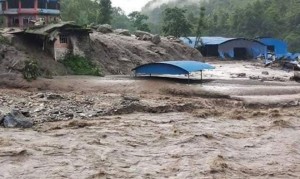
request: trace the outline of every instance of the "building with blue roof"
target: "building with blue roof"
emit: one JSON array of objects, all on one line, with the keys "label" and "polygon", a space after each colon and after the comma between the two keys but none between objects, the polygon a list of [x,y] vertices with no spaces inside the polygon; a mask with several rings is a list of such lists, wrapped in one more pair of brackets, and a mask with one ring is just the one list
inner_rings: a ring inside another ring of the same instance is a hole
[{"label": "building with blue roof", "polygon": [[[243,38],[235,38],[215,37],[201,37],[200,43],[196,46],[196,48],[200,50],[203,56],[214,56],[224,58],[246,59],[251,58],[256,58],[256,57],[261,55],[266,56],[267,54],[267,46],[261,42],[256,40]],[[187,38],[180,38],[183,42],[191,47],[195,47],[196,40],[196,37],[189,37]]]},{"label": "building with blue roof", "polygon": [[261,55],[266,57],[267,55],[267,46],[260,42],[256,40],[240,38],[236,38],[236,39],[229,40],[222,43],[218,45],[218,51],[221,58],[226,58],[245,59],[253,59]]}]

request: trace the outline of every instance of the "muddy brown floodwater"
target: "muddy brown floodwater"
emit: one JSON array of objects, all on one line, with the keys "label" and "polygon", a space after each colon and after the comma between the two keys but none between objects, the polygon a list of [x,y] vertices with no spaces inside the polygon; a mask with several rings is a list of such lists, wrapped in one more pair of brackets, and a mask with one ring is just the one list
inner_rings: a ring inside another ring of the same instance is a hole
[{"label": "muddy brown floodwater", "polygon": [[[300,111],[299,104],[300,84],[290,81],[258,81],[246,79],[236,79],[224,76],[220,78],[211,77],[210,71],[205,77],[214,79],[206,84],[183,84],[172,81],[156,80],[132,79],[127,77],[109,76],[104,78],[86,77],[57,77],[51,80],[47,79],[40,79],[30,84],[21,84],[27,89],[0,89],[0,112],[5,113],[12,109],[18,109],[29,114],[35,124],[32,129],[10,129],[0,128],[0,178],[10,179],[21,178],[75,178],[99,179],[110,178],[253,178],[280,178],[284,179],[300,177]],[[252,69],[253,73],[259,74],[258,70],[266,70],[245,62],[241,66]],[[225,74],[232,64],[222,64]],[[284,72],[273,72],[277,75]]]}]

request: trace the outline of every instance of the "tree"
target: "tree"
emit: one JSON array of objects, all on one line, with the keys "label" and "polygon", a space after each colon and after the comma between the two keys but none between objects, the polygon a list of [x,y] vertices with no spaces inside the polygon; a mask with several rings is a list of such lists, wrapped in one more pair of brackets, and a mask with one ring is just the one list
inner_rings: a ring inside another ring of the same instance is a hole
[{"label": "tree", "polygon": [[205,21],[205,7],[201,7],[200,5],[200,13],[197,26],[196,31],[196,40],[194,48],[198,48],[196,47],[198,46],[201,39],[202,32],[203,32],[206,26]]},{"label": "tree", "polygon": [[128,15],[130,19],[130,20],[133,24],[133,28],[134,27],[138,30],[150,32],[149,26],[145,22],[148,18],[148,16],[144,15],[137,11],[135,11],[133,12]]},{"label": "tree", "polygon": [[119,7],[113,7],[112,19],[111,24],[114,29],[126,29],[133,30],[130,19],[126,16],[125,12]]},{"label": "tree", "polygon": [[112,15],[113,11],[112,10],[111,1],[109,0],[100,0],[100,4],[99,19],[99,23],[102,24],[109,24],[111,23]]},{"label": "tree", "polygon": [[186,10],[180,8],[174,7],[176,8],[169,8],[165,9],[164,13],[163,22],[164,25],[163,25],[162,29],[166,36],[167,35],[171,35],[177,37],[177,38],[182,36],[187,37],[191,32],[192,25],[189,23],[185,16]]},{"label": "tree", "polygon": [[99,11],[98,4],[96,1],[86,0],[65,0],[61,1],[61,15],[63,20],[66,21],[74,21],[80,25],[90,24],[90,23],[99,21],[97,19],[99,15]]}]

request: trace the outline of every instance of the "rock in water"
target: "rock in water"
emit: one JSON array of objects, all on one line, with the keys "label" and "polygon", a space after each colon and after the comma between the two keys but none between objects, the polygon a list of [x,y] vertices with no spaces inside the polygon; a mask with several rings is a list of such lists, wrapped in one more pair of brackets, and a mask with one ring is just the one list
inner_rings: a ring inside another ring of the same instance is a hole
[{"label": "rock in water", "polygon": [[4,120],[4,116],[3,113],[2,115],[0,111],[0,126],[3,122]]},{"label": "rock in water", "polygon": [[108,24],[102,24],[104,25],[99,25],[99,28],[98,26],[97,31],[105,34],[108,33],[112,33],[113,31],[112,27]]},{"label": "rock in water", "polygon": [[9,128],[30,128],[34,125],[33,124],[30,120],[26,119],[26,118],[20,111],[16,110],[12,110],[12,112],[4,117],[3,123],[4,127]]},{"label": "rock in water", "polygon": [[263,71],[262,74],[265,75],[269,75],[269,72],[267,71]]},{"label": "rock in water", "polygon": [[151,40],[153,42],[151,43],[158,44],[161,42],[161,37],[158,35],[154,35]]}]

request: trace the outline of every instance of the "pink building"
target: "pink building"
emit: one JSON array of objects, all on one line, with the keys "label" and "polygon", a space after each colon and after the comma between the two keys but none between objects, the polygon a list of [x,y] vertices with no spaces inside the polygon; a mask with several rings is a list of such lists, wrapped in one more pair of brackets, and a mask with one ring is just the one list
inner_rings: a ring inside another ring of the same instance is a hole
[{"label": "pink building", "polygon": [[32,26],[37,22],[45,24],[58,21],[60,17],[60,0],[0,0],[0,12],[5,18],[4,22],[6,27],[17,27],[24,28]]}]

